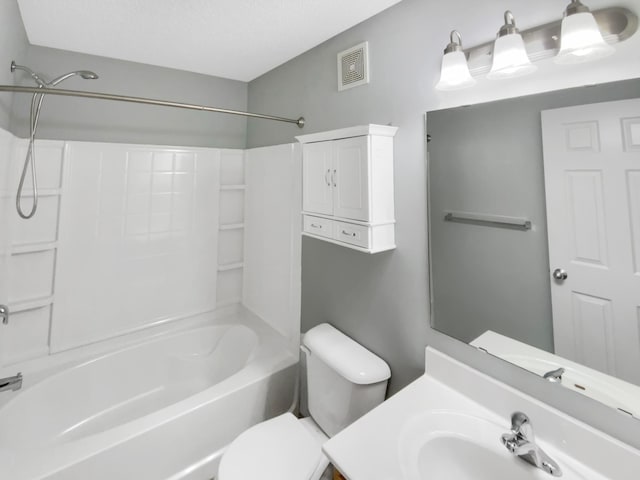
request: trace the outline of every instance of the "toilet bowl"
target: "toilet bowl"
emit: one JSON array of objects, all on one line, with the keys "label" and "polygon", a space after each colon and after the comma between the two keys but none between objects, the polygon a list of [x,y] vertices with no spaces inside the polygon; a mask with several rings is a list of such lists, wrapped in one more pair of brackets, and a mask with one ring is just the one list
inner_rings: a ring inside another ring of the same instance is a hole
[{"label": "toilet bowl", "polygon": [[218,476],[218,480],[263,479],[319,480],[330,462],[321,450],[321,445],[329,438],[320,431],[314,432],[311,425],[304,422],[312,419],[308,418],[299,419],[289,412],[259,424],[247,430],[234,440],[224,454],[220,466]]},{"label": "toilet bowl", "polygon": [[380,358],[330,325],[321,324],[308,331],[304,336],[301,348],[306,354],[306,371],[309,417],[299,419],[289,412],[251,427],[236,438],[224,453],[219,468],[217,480],[319,480],[330,463],[320,448],[324,442],[383,401],[390,373],[388,365]]}]

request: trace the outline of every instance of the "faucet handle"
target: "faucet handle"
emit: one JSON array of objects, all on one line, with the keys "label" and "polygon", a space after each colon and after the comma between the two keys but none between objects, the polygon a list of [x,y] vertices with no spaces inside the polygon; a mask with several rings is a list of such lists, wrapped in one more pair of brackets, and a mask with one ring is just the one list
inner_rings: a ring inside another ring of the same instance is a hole
[{"label": "faucet handle", "polygon": [[531,426],[530,421],[527,415],[521,412],[516,411],[511,416],[511,431],[502,435],[501,440],[504,446],[512,453],[516,454],[522,445],[526,444],[533,443],[533,430]]},{"label": "faucet handle", "polygon": [[562,376],[565,372],[565,368],[561,367],[547,372],[543,375],[543,378],[549,380],[549,381],[558,383],[562,381]]},{"label": "faucet handle", "polygon": [[527,440],[530,442],[534,441],[533,427],[528,416],[522,412],[517,411],[512,414],[511,419],[511,431],[515,434],[522,438]]},{"label": "faucet handle", "polygon": [[517,433],[521,430],[522,426],[529,423],[529,419],[527,415],[521,412],[514,412],[511,416],[511,425],[512,423],[511,430],[515,433]]}]

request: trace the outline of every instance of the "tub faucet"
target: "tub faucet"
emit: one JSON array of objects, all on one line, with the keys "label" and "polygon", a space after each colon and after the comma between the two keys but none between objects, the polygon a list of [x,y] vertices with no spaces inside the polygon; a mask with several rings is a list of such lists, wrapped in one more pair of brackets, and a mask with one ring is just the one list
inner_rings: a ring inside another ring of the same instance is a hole
[{"label": "tub faucet", "polygon": [[501,441],[510,452],[531,464],[554,476],[558,477],[562,476],[562,472],[558,464],[545,453],[540,447],[536,445],[532,426],[527,415],[521,412],[514,412],[511,417],[511,433],[502,434]]},{"label": "tub faucet", "polygon": [[19,390],[22,386],[22,380],[23,378],[21,372],[16,375],[11,377],[1,378],[0,381],[0,392],[6,391],[10,390],[15,391]]},{"label": "tub faucet", "polygon": [[562,376],[565,372],[564,368],[560,367],[560,368],[546,372],[543,376],[543,378],[549,380],[550,382],[559,383],[562,381]]}]

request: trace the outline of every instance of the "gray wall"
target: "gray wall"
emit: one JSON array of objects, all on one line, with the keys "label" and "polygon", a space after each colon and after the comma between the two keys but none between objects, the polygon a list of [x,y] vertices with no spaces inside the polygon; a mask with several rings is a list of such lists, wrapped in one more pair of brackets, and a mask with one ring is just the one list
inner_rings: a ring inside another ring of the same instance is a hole
[{"label": "gray wall", "polygon": [[[577,88],[464,107],[430,112],[427,117],[427,131],[433,137],[429,145],[429,193],[433,315],[432,326],[467,343],[489,329],[553,353],[553,340],[540,111],[548,109],[640,97],[640,79],[594,86]],[[472,212],[526,218],[532,222],[533,228],[529,232],[443,221],[446,211]]]},{"label": "gray wall", "polygon": [[[246,144],[246,119],[243,117],[171,108],[78,98],[49,96],[45,98],[37,135],[41,139],[57,139],[151,144],[243,148]],[[240,110],[247,109],[247,83],[177,70],[29,45],[26,55],[14,59],[51,79],[67,72],[81,69],[94,71],[101,77],[97,80],[84,80],[74,76],[60,84],[59,88],[84,90],[177,101]],[[30,95],[16,94],[14,99],[12,124],[16,135],[28,137],[28,116]],[[23,73],[19,84],[33,86],[33,82]]]},{"label": "gray wall", "polygon": [[[368,123],[392,124],[400,127],[394,142],[395,163],[396,241],[398,248],[390,252],[368,255],[310,238],[302,238],[302,331],[322,322],[329,322],[384,358],[390,364],[392,372],[390,392],[396,391],[424,372],[424,348],[428,341],[427,262],[426,237],[426,182],[423,137],[423,104],[418,93],[426,76],[422,62],[404,66],[396,53],[407,43],[422,43],[421,32],[424,27],[424,11],[419,17],[413,13],[427,3],[406,0],[397,8],[392,8],[257,79],[250,83],[249,106],[256,111],[270,111],[287,116],[305,115],[307,122],[303,133],[308,133]],[[337,93],[336,53],[365,40],[369,41],[372,82],[368,85]],[[248,143],[251,147],[292,141],[297,129],[249,120]]]},{"label": "gray wall", "polygon": [[[15,0],[0,0],[0,84],[5,85],[12,85],[16,79],[14,75],[10,71],[10,64],[11,60],[24,58],[28,45],[27,39],[17,4]],[[12,99],[14,94],[4,92],[0,94],[0,128],[7,130],[11,130],[10,120]]]},{"label": "gray wall", "polygon": [[[441,55],[452,28],[461,29],[469,46],[492,40],[500,24],[503,12],[510,8],[519,13],[519,24],[522,29],[561,18],[562,8],[555,0],[540,0],[534,3],[518,0],[488,2],[405,0],[399,4],[326,42],[251,82],[249,86],[249,109],[289,116],[305,115],[307,122],[304,134],[367,123],[392,124],[400,127],[395,142],[396,250],[371,256],[309,238],[303,240],[302,277],[302,331],[326,320],[383,357],[392,366],[391,394],[424,372],[424,346],[430,344],[528,393],[545,398],[549,403],[640,447],[640,422],[630,422],[609,408],[564,389],[553,389],[541,379],[471,348],[429,328],[425,143],[423,115],[424,111],[542,91],[640,76],[640,69],[636,62],[637,45],[621,48],[611,64],[562,70],[550,62],[541,66],[541,74],[506,82],[480,81],[477,87],[464,93],[441,94],[435,91]],[[338,93],[336,82],[336,54],[365,40],[369,42],[372,81],[369,85]],[[287,126],[249,120],[248,147],[291,142],[299,131]],[[594,0],[593,9],[602,8],[604,1]]]}]

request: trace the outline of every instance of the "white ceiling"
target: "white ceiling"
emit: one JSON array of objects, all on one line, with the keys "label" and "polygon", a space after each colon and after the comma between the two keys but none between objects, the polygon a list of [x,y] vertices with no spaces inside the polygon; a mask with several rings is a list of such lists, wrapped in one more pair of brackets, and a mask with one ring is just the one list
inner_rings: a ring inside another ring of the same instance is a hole
[{"label": "white ceiling", "polygon": [[244,81],[249,81],[396,3],[401,0],[46,0],[18,0],[27,35],[31,44],[144,63]]}]

